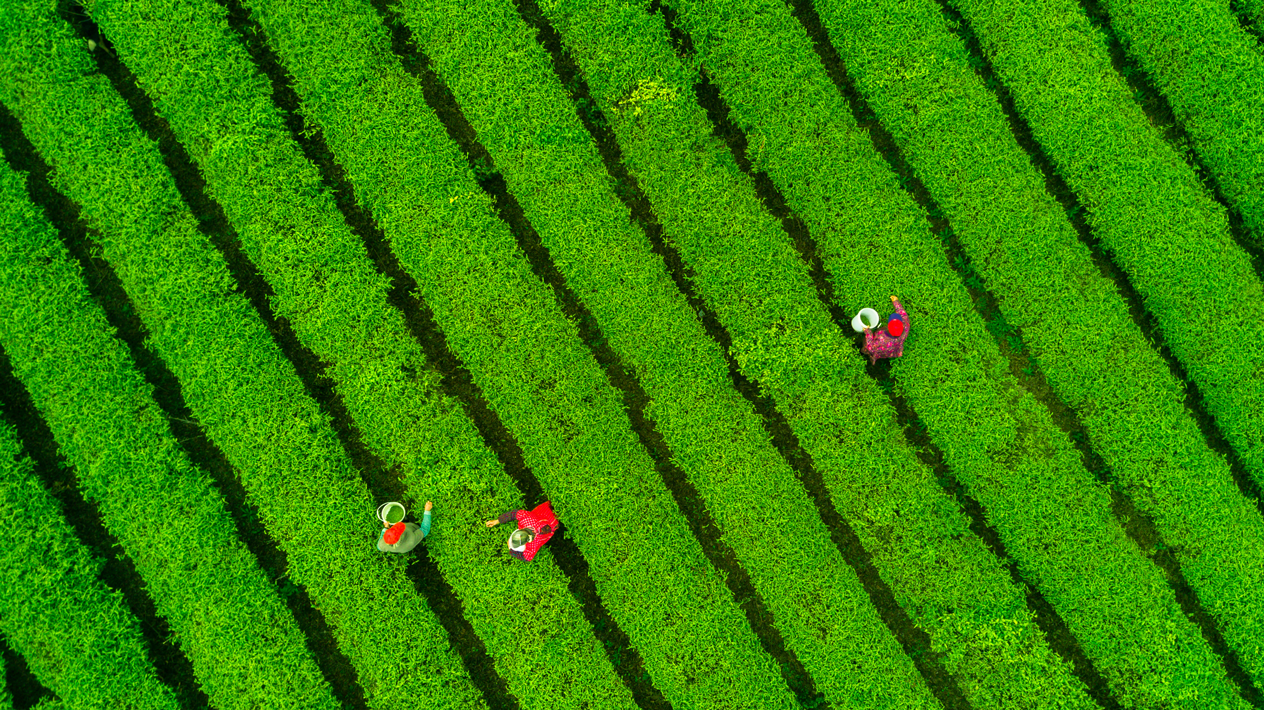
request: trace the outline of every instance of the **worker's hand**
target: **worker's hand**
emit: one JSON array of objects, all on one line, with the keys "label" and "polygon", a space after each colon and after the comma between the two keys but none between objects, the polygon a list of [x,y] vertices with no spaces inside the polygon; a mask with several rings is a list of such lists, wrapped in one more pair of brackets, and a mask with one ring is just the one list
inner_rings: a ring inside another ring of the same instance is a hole
[{"label": "worker's hand", "polygon": [[495,526],[499,524],[499,521],[495,519],[491,520],[486,521],[485,525],[490,528]]},{"label": "worker's hand", "polygon": [[893,304],[898,302],[898,300],[896,296],[892,295],[891,297],[890,295],[890,299]]},{"label": "worker's hand", "polygon": [[433,504],[431,501],[427,501],[424,507],[424,511],[428,511],[432,510],[433,506]]},{"label": "worker's hand", "polygon": [[870,328],[868,326],[864,326],[866,327],[863,327],[863,332],[868,333],[870,332]]}]

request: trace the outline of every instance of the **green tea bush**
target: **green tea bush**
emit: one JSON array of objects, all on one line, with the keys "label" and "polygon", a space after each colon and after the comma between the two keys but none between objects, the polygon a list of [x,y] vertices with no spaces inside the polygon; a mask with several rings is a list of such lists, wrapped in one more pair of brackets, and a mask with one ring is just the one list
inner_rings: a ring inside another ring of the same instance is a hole
[{"label": "green tea bush", "polygon": [[[1264,116],[1259,109],[1264,103],[1264,54],[1257,40],[1240,25],[1228,2],[1155,0],[1102,0],[1102,6],[1109,14],[1110,24],[1126,50],[1136,60],[1170,103],[1176,118],[1191,136],[1195,150],[1215,177],[1225,196],[1241,213],[1258,246],[1264,245]],[[1264,1],[1246,0],[1242,3],[1258,21],[1264,18]],[[1251,438],[1253,457],[1264,457],[1264,446],[1257,435]]]},{"label": "green tea bush", "polygon": [[[1264,294],[1247,256],[1230,240],[1224,212],[1203,189],[1194,173],[1151,125],[1112,66],[1103,40],[1074,2],[1021,3],[1004,11],[986,1],[954,0],[978,34],[980,43],[1037,139],[1088,209],[1088,222],[1143,296],[1173,351],[1205,395],[1208,408],[1223,429],[1248,431],[1264,406]],[[1042,359],[1044,372],[1062,400],[1083,414],[1091,443],[1111,467],[1114,478],[1141,509],[1153,516],[1166,544],[1176,549],[1185,575],[1256,683],[1264,682],[1264,602],[1255,591],[1264,588],[1264,523],[1254,505],[1240,494],[1225,461],[1209,449],[1181,403],[1181,388],[1162,361],[1135,333],[1126,357],[1088,377],[1076,363],[1093,363],[1093,342],[1083,341],[1078,353],[1064,360]],[[1051,332],[1064,326],[1059,319],[1045,318],[1025,333]],[[1233,334],[1227,337],[1208,337],[1209,331]]]},{"label": "green tea bush", "polygon": [[[566,578],[546,554],[533,565],[513,564],[505,558],[502,535],[479,534],[481,520],[523,505],[515,487],[459,406],[442,393],[438,376],[387,299],[388,281],[376,272],[359,238],[353,234],[271,102],[270,88],[226,26],[225,10],[211,0],[153,0],[147,4],[99,0],[88,7],[184,146],[200,167],[211,195],[223,206],[248,255],[275,290],[272,307],[292,324],[298,338],[326,363],[337,390],[369,447],[388,465],[399,467],[413,497],[435,500],[435,524],[425,544],[461,602],[467,619],[483,640],[510,692],[527,708],[576,708],[600,701],[602,708],[632,707],[632,701],[568,589]],[[238,141],[252,145],[249,151],[214,150],[215,146]],[[503,593],[514,588],[532,590],[529,610],[522,596]],[[179,30],[186,41],[172,45],[159,39]],[[550,648],[548,655],[529,652],[538,644]]]},{"label": "green tea bush", "polygon": [[[1020,591],[1011,581],[903,438],[891,406],[816,297],[808,272],[776,220],[763,209],[749,179],[743,175],[692,95],[696,76],[673,55],[659,17],[646,14],[639,3],[545,2],[541,5],[557,27],[617,137],[628,168],[645,190],[669,239],[679,250],[701,297],[709,303],[732,335],[734,352],[743,370],[771,396],[819,468],[836,506],[856,531],[897,600],[923,630],[970,702],[984,707],[1021,694],[1060,707],[1085,707],[1091,702],[1066,665],[1046,646]],[[752,32],[720,23],[709,30],[732,39],[731,51],[756,63],[768,58],[748,43]],[[635,111],[620,103],[646,85],[661,88],[655,93],[679,98],[640,101]],[[704,66],[717,47],[696,43]],[[914,332],[919,333],[922,306],[912,300]],[[720,17],[738,16],[741,7],[729,7]],[[682,18],[695,9],[682,7]]]},{"label": "green tea bush", "polygon": [[[965,45],[947,30],[941,8],[934,2],[864,4],[845,0],[821,0],[816,6],[847,71],[948,218],[977,269],[997,296],[1007,320],[1025,334],[1044,317],[1058,324],[1030,337],[1040,363],[1075,362],[1085,380],[1112,368],[1123,347],[1140,362],[1154,362],[1158,381],[1138,380],[1156,389],[1177,386],[1147,347],[1110,282],[1100,275],[1057,202],[1044,190],[1043,177],[1020,148],[996,100],[971,67]],[[969,416],[941,429],[937,439],[960,478],[980,500],[1024,572],[1060,613],[1123,704],[1139,707],[1175,702],[1240,703],[1219,661],[1195,625],[1186,619],[1161,571],[1144,557],[1113,517],[1107,491],[1088,474],[1046,410],[1027,394],[1020,401],[996,395],[970,409]],[[934,410],[911,400],[935,435]],[[988,410],[1011,413],[1004,419],[981,415]],[[905,361],[896,376],[913,368]]]},{"label": "green tea bush", "polygon": [[[292,75],[306,114],[318,124],[361,201],[381,226],[403,268],[412,275],[447,340],[512,435],[583,555],[607,610],[634,644],[658,690],[674,705],[713,704],[736,708],[788,708],[794,700],[714,568],[710,565],[650,459],[632,431],[617,394],[548,291],[540,286],[458,149],[424,99],[422,83],[405,73],[372,6],[355,0],[339,0],[316,5],[288,0],[252,0],[246,2]],[[646,534],[619,534],[634,519],[647,525]],[[582,133],[555,133],[553,140],[588,140]]]},{"label": "green tea bush", "polygon": [[[0,160],[0,235],[0,342],[11,358],[15,372],[50,428],[62,454],[76,468],[84,496],[98,505],[104,524],[134,562],[159,615],[166,619],[182,652],[189,658],[203,692],[223,708],[333,707],[333,698],[280,596],[239,538],[234,524],[212,482],[187,460],[146,384],[113,332],[53,229],[26,197],[22,178]],[[9,101],[16,83],[7,78],[0,89]],[[19,43],[9,42],[5,57],[17,57]],[[7,575],[5,584],[18,584]]]},{"label": "green tea bush", "polygon": [[[53,169],[54,185],[81,206],[83,219],[101,234],[99,243],[149,332],[149,343],[176,376],[191,411],[234,468],[271,537],[286,554],[288,577],[304,586],[354,668],[371,708],[383,708],[424,696],[431,707],[466,709],[484,705],[436,618],[402,570],[373,547],[374,505],[327,420],[231,277],[222,257],[208,242],[180,197],[157,149],[135,125],[122,98],[93,67],[84,45],[56,15],[53,2],[29,4],[4,16],[1,98],[20,119],[29,138]],[[264,693],[244,704],[322,707],[332,703],[322,682],[296,674],[303,668],[295,659],[272,665],[250,655],[224,650],[213,659],[217,667],[241,664],[263,675],[257,687],[273,683],[314,695],[310,700],[282,700]],[[190,556],[180,542],[192,527],[159,528],[173,540],[158,547],[180,552],[183,565],[213,567],[201,556]],[[297,657],[307,652],[303,638],[270,643],[267,648]],[[246,135],[218,144],[217,150],[246,153],[257,148]],[[263,603],[256,593],[221,605],[234,614]],[[142,450],[146,467],[166,470],[168,456]],[[100,447],[100,457],[127,457],[134,453],[119,443]],[[191,598],[180,607],[182,613],[222,608]],[[67,427],[76,424],[74,416],[48,417]],[[31,327],[36,349],[48,335]],[[277,624],[274,635],[293,628],[292,624]],[[163,510],[159,503],[142,509]]]},{"label": "green tea bush", "polygon": [[[832,541],[813,504],[771,442],[750,404],[732,387],[721,349],[708,337],[692,308],[675,286],[642,230],[628,220],[628,210],[610,186],[608,174],[546,54],[511,3],[497,0],[413,0],[399,4],[401,14],[478,135],[571,289],[582,297],[614,351],[635,374],[650,399],[647,409],[678,465],[699,492],[726,541],[771,612],[784,638],[833,707],[933,708],[935,701]],[[690,101],[688,93],[658,91],[648,82],[629,101]],[[501,48],[494,56],[472,65],[465,59],[483,45]],[[555,135],[570,135],[574,140],[550,140]]]},{"label": "green tea bush", "polygon": [[[23,454],[16,434],[7,422],[0,420],[0,575],[6,582],[0,586],[0,630],[15,652],[23,656],[40,683],[82,708],[128,707],[137,709],[174,710],[179,706],[170,690],[157,679],[154,668],[148,659],[138,621],[126,607],[120,594],[105,587],[98,577],[102,565],[75,536],[53,497],[38,483],[31,461]],[[0,707],[13,708],[0,665]]]},{"label": "green tea bush", "polygon": [[[1134,146],[1119,169],[1130,171],[1127,179],[1098,175],[1121,190],[1136,189],[1153,196],[1144,218],[1126,200],[1099,198],[1090,206],[1102,211],[1103,241],[1119,255],[1125,268],[1139,273],[1133,280],[1162,325],[1166,340],[1204,394],[1208,410],[1255,480],[1264,486],[1264,346],[1261,342],[1261,287],[1244,256],[1225,242],[1222,212],[1211,205],[1178,206],[1162,197],[1194,194],[1187,177],[1175,178],[1173,169],[1155,172],[1154,162],[1138,162],[1140,148]],[[1120,40],[1166,98],[1228,202],[1238,209],[1258,249],[1264,246],[1264,72],[1264,51],[1221,2],[1153,0],[1102,0]],[[1136,119],[1136,109],[1115,115],[1095,116],[1089,125]],[[1077,160],[1092,165],[1103,158],[1100,147]],[[1068,183],[1085,182],[1075,170],[1066,165]],[[1233,335],[1210,337],[1209,330],[1223,329]],[[1101,94],[1095,92],[1075,100],[1088,102]]]}]

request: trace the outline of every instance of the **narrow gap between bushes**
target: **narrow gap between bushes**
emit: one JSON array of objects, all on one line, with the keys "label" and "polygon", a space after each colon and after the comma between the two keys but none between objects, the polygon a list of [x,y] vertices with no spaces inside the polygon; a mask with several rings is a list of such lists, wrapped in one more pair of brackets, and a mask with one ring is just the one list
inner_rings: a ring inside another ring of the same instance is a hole
[{"label": "narrow gap between bushes", "polygon": [[[0,348],[0,407],[14,424],[44,488],[55,497],[77,538],[105,563],[101,573],[102,581],[122,594],[125,604],[139,621],[148,656],[157,671],[159,679],[172,689],[184,709],[209,707],[209,699],[200,689],[190,663],[176,645],[168,641],[172,636],[167,620],[159,616],[131,557],[116,553],[122,547],[105,526],[97,503],[86,500],[79,487],[77,472],[65,461],[52,434],[23,385],[16,378],[7,354]],[[187,421],[187,414],[168,408],[171,399],[162,397],[171,384],[164,366],[143,344],[143,331],[138,329],[134,309],[110,268],[88,254],[94,249],[85,224],[79,217],[79,207],[55,190],[49,182],[49,168],[22,133],[16,118],[6,109],[0,110],[0,146],[15,170],[25,173],[28,195],[50,221],[75,260],[79,261],[91,298],[103,307],[108,321],[128,346],[133,362],[152,388],[169,421],[174,415]],[[173,434],[189,454],[187,441],[200,435],[197,426],[172,420]]]},{"label": "narrow gap between bushes", "polygon": [[0,636],[0,654],[3,658],[4,666],[4,676],[0,682],[10,692],[14,710],[29,710],[45,699],[53,700],[54,696],[52,691],[42,685],[31,671],[25,659],[10,647],[6,638]]},{"label": "narrow gap between bushes", "polygon": [[[835,304],[830,284],[815,244],[802,221],[789,210],[785,199],[765,172],[755,171],[746,154],[746,135],[728,119],[729,108],[704,73],[698,88],[698,98],[715,127],[716,134],[726,141],[739,165],[753,180],[757,191],[769,211],[780,219],[807,264],[821,300],[838,326],[842,329],[848,320]],[[924,426],[903,397],[896,396],[889,372],[889,362],[866,367],[890,398],[907,439],[968,517],[971,528],[1001,560],[1009,560],[998,534],[987,523],[982,506],[966,493],[944,462],[943,454],[930,440]],[[826,41],[819,20],[810,6],[791,4],[792,13],[803,23],[830,76],[847,101],[858,123],[867,130],[875,145],[930,216],[942,214],[903,160],[890,135],[882,128],[841,69],[842,65],[834,48]],[[1010,561],[1005,566],[1013,581],[1025,590],[1028,605],[1035,613],[1037,622],[1050,645],[1072,668],[1077,677],[1090,689],[1090,694],[1105,708],[1119,707],[1110,697],[1104,681],[1060,616],[1036,589],[1022,578],[1015,563]],[[688,36],[676,26],[673,12],[664,8],[669,30],[678,47],[688,47]],[[941,239],[950,234],[945,220],[938,218],[935,231]],[[957,264],[959,274],[964,263],[963,281],[972,274],[966,261]]]},{"label": "narrow gap between bushes", "polygon": [[[436,76],[428,60],[411,39],[411,33],[394,11],[384,0],[373,0],[392,31],[394,47],[410,72],[422,79],[429,104],[435,109],[449,134],[465,154],[482,187],[493,199],[499,216],[504,220],[528,259],[534,274],[552,288],[557,303],[572,322],[613,386],[620,392],[634,430],[684,515],[694,535],[711,563],[724,572],[725,581],[765,648],[779,663],[787,682],[805,707],[818,707],[809,703],[823,703],[796,657],[787,651],[781,635],[771,625],[771,615],[729,546],[720,539],[718,529],[697,492],[681,470],[671,463],[672,454],[653,422],[643,413],[649,400],[632,369],[624,364],[607,342],[594,317],[569,288],[517,201],[508,191],[503,176],[496,172],[491,156],[479,142],[447,86]],[[666,708],[668,702],[650,685],[656,698],[634,690],[634,695],[642,707],[649,707],[641,699]]]},{"label": "narrow gap between bushes", "polygon": [[1255,42],[1258,48],[1264,50],[1264,27],[1260,26],[1253,14],[1247,2],[1243,0],[1229,0],[1229,8],[1240,26]]},{"label": "narrow gap between bushes", "polygon": [[[358,204],[343,168],[336,162],[318,127],[307,123],[301,112],[299,98],[274,52],[269,48],[261,28],[234,2],[227,2],[231,23],[243,39],[255,63],[268,76],[274,88],[273,101],[282,110],[292,137],[297,141],[307,158],[315,164],[349,226],[363,241],[376,268],[390,279],[389,302],[401,312],[411,335],[420,344],[427,359],[440,374],[445,394],[457,400],[528,502],[533,504],[546,500],[540,486],[524,461],[520,447],[491,408],[463,364],[453,355],[430,309],[419,296],[417,281],[400,266],[384,233]],[[578,599],[582,610],[611,659],[630,687],[645,676],[635,651],[599,600],[585,561],[569,537],[559,535],[549,545],[568,582],[569,591]],[[503,680],[496,676],[497,691],[488,701],[493,708],[518,706]],[[464,643],[479,650],[486,674],[495,674],[482,642],[465,623]],[[446,610],[436,607],[439,614],[460,613],[457,607],[449,606]],[[422,550],[420,556],[428,561],[428,551]]]},{"label": "narrow gap between bushes", "polygon": [[[1191,417],[1197,422],[1208,446],[1214,450],[1220,445],[1232,455],[1231,449],[1202,405],[1203,397],[1197,385],[1189,379],[1163,339],[1154,316],[1144,309],[1143,301],[1124,272],[1115,266],[1085,220],[1085,211],[1035,139],[1029,125],[1018,113],[1011,94],[996,74],[989,59],[984,55],[970,24],[944,0],[939,0],[948,25],[962,40],[973,60],[973,65],[982,83],[991,89],[1006,115],[1018,143],[1044,175],[1047,189],[1063,206],[1082,242],[1088,247],[1104,276],[1113,280],[1128,304],[1130,315],[1167,364],[1173,375],[1186,389],[1185,406]],[[1060,427],[1069,434],[1090,468],[1111,490],[1113,512],[1128,534],[1155,564],[1162,569],[1186,615],[1197,624],[1204,637],[1224,662],[1229,676],[1243,697],[1257,707],[1264,705],[1264,699],[1246,674],[1236,653],[1226,643],[1219,628],[1181,572],[1178,559],[1156,528],[1152,516],[1139,511],[1122,490],[1112,484],[1113,473],[1088,442],[1088,434],[1080,418],[1049,390],[1042,373],[1037,378],[1049,407]],[[1257,485],[1246,473],[1235,454],[1227,458],[1240,491],[1264,514],[1264,502]],[[1039,370],[1028,354],[1027,370]]]}]

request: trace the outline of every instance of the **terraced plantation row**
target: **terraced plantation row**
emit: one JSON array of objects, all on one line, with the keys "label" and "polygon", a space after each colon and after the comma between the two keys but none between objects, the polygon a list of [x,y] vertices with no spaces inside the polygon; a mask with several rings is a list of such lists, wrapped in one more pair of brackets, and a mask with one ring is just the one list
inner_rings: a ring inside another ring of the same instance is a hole
[{"label": "terraced plantation row", "polygon": [[[41,525],[65,529],[67,525],[51,496],[35,478],[31,460],[25,457],[13,431],[5,424],[0,436],[4,466],[4,492],[7,548],[6,579],[25,580],[26,586],[6,586],[4,603],[5,637],[50,683],[61,697],[80,703],[104,700],[115,703],[132,702],[137,707],[176,708],[172,692],[157,681],[153,667],[145,657],[137,621],[97,578],[101,564],[72,536],[60,536],[43,550],[32,549]],[[63,592],[49,605],[30,604],[28,600],[42,596],[50,584],[60,584]],[[13,707],[7,689],[3,697],[7,707]]]},{"label": "terraced plantation row", "polygon": [[[102,75],[91,73],[91,59],[50,3],[43,13],[34,10],[6,30],[6,76],[31,83],[6,82],[3,100],[22,122],[28,136],[54,168],[54,177],[71,179],[58,186],[83,207],[85,217],[102,233],[100,244],[147,325],[152,346],[176,374],[192,411],[233,465],[277,544],[286,552],[289,577],[306,588],[337,633],[344,634],[340,646],[357,666],[366,696],[401,699],[436,690],[454,706],[479,703],[478,695],[447,643],[441,626],[401,572],[362,543],[372,529],[341,511],[373,508],[372,500],[337,441],[325,415],[310,398],[250,304],[235,289],[222,257],[208,242],[180,198],[154,147],[131,121],[126,105]],[[324,683],[247,664],[270,678],[293,683],[296,692],[321,692],[332,703]],[[268,643],[266,647],[291,653],[306,650],[301,640]],[[44,112],[76,109],[76,120],[53,121]],[[208,611],[231,605],[188,602],[181,609]],[[397,642],[412,649],[406,657],[385,661]],[[286,702],[264,689],[254,702]],[[116,165],[93,161],[97,154],[115,155]],[[373,632],[390,624],[395,641]],[[23,318],[14,321],[29,328],[35,321]],[[178,540],[188,533],[171,527]],[[10,279],[10,287],[20,290],[21,282]]]},{"label": "terraced plantation row", "polygon": [[[191,466],[167,429],[149,392],[86,289],[54,231],[25,198],[22,178],[4,165],[3,170],[6,232],[3,289],[6,314],[2,344],[19,378],[57,438],[63,456],[76,467],[84,494],[98,506],[105,523],[140,571],[160,613],[169,623],[208,696],[241,697],[245,688],[260,688],[256,701],[298,699],[312,704],[331,699],[276,591],[247,552],[209,481]],[[68,701],[81,692],[95,696],[110,686],[86,677],[63,691],[54,679],[42,677],[37,659],[27,658],[38,678]],[[179,511],[180,527],[159,525],[168,510]],[[283,664],[290,672],[279,676],[265,671],[269,664]],[[133,698],[140,684],[126,683],[117,690]],[[23,637],[16,629],[5,633],[20,651]],[[52,630],[35,633],[40,646]],[[199,533],[183,542],[191,529]],[[71,570],[88,564],[81,559]],[[66,661],[49,664],[59,669]]]},{"label": "terraced plantation row", "polygon": [[[0,637],[14,660],[0,674],[0,708],[196,708],[704,708],[1264,708],[1264,340],[1261,278],[1264,67],[1251,3],[773,0],[27,0],[0,11],[0,382],[0,535]],[[549,500],[563,527],[530,563],[514,557],[493,517]],[[377,505],[434,503],[432,531],[412,554],[379,553]],[[851,316],[899,302],[909,313],[902,357],[870,361]]]}]

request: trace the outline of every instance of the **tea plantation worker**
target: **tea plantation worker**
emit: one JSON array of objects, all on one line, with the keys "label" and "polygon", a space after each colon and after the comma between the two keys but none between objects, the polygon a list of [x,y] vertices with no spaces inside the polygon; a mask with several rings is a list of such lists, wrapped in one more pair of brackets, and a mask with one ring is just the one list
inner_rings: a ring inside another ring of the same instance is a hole
[{"label": "tea plantation worker", "polygon": [[511,555],[525,561],[532,561],[539,549],[553,536],[559,524],[549,501],[545,501],[531,511],[515,510],[504,513],[498,519],[485,521],[488,528],[513,520],[517,521],[518,527],[510,536],[507,543]]},{"label": "tea plantation worker", "polygon": [[872,365],[877,359],[901,357],[905,340],[908,334],[909,326],[908,314],[893,294],[890,299],[896,311],[889,316],[886,327],[875,333],[867,327],[864,328],[865,342],[862,352],[870,357]]},{"label": "tea plantation worker", "polygon": [[399,522],[384,528],[377,542],[377,549],[382,552],[405,553],[412,551],[429,533],[431,526],[431,510],[433,506],[432,501],[427,501],[424,507],[423,517],[420,524]]}]

